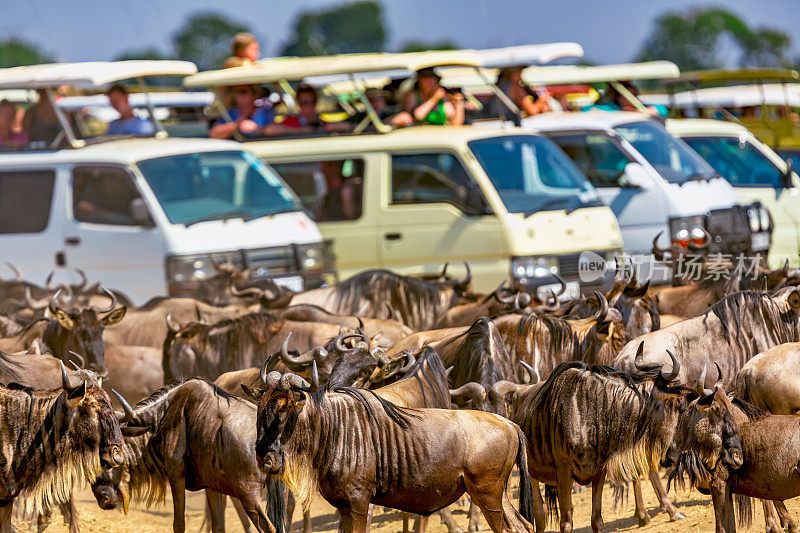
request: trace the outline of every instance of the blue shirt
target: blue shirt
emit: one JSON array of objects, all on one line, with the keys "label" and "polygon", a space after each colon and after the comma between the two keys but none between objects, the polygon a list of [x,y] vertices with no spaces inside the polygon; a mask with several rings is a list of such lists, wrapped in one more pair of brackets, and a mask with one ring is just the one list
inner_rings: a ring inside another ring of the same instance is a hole
[{"label": "blue shirt", "polygon": [[[249,118],[259,126],[260,129],[274,122],[274,114],[270,108],[260,105]],[[231,121],[236,121],[240,116],[238,108],[234,108],[228,109],[228,114],[230,115]],[[224,117],[220,117],[215,123],[215,125],[223,124],[228,122]],[[257,131],[250,134],[244,136],[246,137],[256,137],[261,135],[261,131]]]},{"label": "blue shirt", "polygon": [[152,123],[146,119],[135,116],[129,119],[117,119],[113,121],[108,125],[107,134],[112,135],[154,135],[155,129]]}]

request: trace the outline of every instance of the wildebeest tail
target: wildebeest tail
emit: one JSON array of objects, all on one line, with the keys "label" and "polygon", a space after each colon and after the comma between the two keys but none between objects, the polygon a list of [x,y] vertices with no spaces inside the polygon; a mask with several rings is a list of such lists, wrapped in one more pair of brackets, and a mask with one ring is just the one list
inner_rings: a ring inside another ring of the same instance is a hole
[{"label": "wildebeest tail", "polygon": [[271,476],[268,483],[267,506],[267,514],[268,518],[272,523],[277,533],[285,533],[286,514],[285,485],[275,476]]},{"label": "wildebeest tail", "polygon": [[547,509],[548,518],[552,524],[558,524],[559,518],[558,496],[557,489],[555,486],[545,484],[544,489],[544,498]]},{"label": "wildebeest tail", "polygon": [[526,439],[520,428],[516,427],[518,438],[518,448],[516,460],[516,464],[519,470],[520,479],[519,486],[519,512],[529,523],[534,524],[534,497],[533,490],[527,463],[527,454]]},{"label": "wildebeest tail", "polygon": [[[752,498],[748,496],[740,494],[735,494],[734,498],[737,510],[737,522],[740,527],[749,529],[752,522]],[[771,502],[768,503],[772,506]]]}]

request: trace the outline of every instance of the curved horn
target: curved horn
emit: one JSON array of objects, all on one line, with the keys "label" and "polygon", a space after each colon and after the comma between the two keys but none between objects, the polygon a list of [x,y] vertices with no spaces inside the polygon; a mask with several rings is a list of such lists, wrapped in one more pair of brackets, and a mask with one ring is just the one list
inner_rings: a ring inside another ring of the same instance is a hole
[{"label": "curved horn", "polygon": [[23,279],[22,272],[15,266],[10,262],[6,262],[7,267],[14,273],[16,282],[21,282]]},{"label": "curved horn", "polygon": [[280,379],[281,375],[278,371],[267,372],[268,365],[271,357],[267,357],[264,361],[260,367],[259,375],[262,382],[266,385],[271,388],[275,386]]},{"label": "curved horn", "polygon": [[715,384],[715,387],[720,386],[718,387],[722,387],[723,383],[724,380],[722,371],[717,361],[714,361],[714,364],[716,367],[718,375],[718,378]]},{"label": "curved horn", "polygon": [[715,391],[705,388],[705,380],[707,373],[707,364],[704,364],[703,369],[696,383],[695,388],[696,392],[702,397],[713,393]]},{"label": "curved horn", "polygon": [[525,292],[517,292],[514,298],[514,303],[515,309],[521,309],[527,307],[531,302],[531,297],[529,293]]},{"label": "curved horn", "polygon": [[312,361],[312,367],[311,384],[309,392],[314,392],[319,389],[319,375],[316,360]]},{"label": "curved horn", "polygon": [[671,381],[675,379],[678,375],[680,370],[680,362],[668,348],[666,351],[670,358],[672,363],[672,371],[668,374],[664,373],[663,368],[661,373],[662,377],[667,381]]},{"label": "curved horn", "polygon": [[492,397],[495,399],[500,398],[504,400],[510,393],[515,392],[523,386],[506,380],[500,380],[492,385],[491,389],[490,389]]},{"label": "curved horn", "polygon": [[302,377],[292,373],[286,373],[281,377],[280,384],[280,388],[284,390],[297,390],[305,392],[309,392],[311,389],[311,385],[304,379]]},{"label": "curved horn", "polygon": [[57,309],[55,303],[58,299],[63,289],[59,288],[55,293],[50,300],[48,304],[48,309],[49,309],[51,313],[55,315]]},{"label": "curved horn", "polygon": [[[79,366],[75,370],[79,370],[85,367],[85,359],[79,354],[71,350],[70,349],[69,353],[78,360],[78,364]],[[71,361],[69,362],[73,363],[75,362]]]},{"label": "curved horn", "polygon": [[281,346],[279,353],[280,357],[284,363],[290,366],[302,366],[310,364],[314,361],[314,350],[311,350],[301,355],[295,356],[289,353],[288,348],[288,344],[293,332],[289,332]]},{"label": "curved horn", "polygon": [[560,296],[564,294],[566,292],[567,288],[567,283],[561,276],[557,274],[553,274],[554,277],[558,280],[561,285],[561,287],[558,293],[556,293],[556,296]]},{"label": "curved horn", "polygon": [[462,286],[466,288],[470,283],[471,281],[472,276],[471,274],[471,270],[467,261],[464,261],[465,268],[466,272],[466,274],[463,280],[457,282],[456,285]]},{"label": "curved horn", "polygon": [[240,290],[236,288],[235,284],[231,284],[231,293],[235,296],[242,298],[248,297],[252,297],[259,298],[263,296],[265,292],[260,289],[256,287],[249,287],[243,290]]},{"label": "curved horn", "polygon": [[88,282],[88,278],[83,270],[79,268],[75,268],[75,272],[81,277],[81,281],[77,284],[71,284],[70,287],[76,292],[82,291]]},{"label": "curved horn", "polygon": [[405,351],[407,359],[407,363],[402,367],[398,369],[397,373],[406,373],[415,365],[416,361],[414,354],[409,351]]},{"label": "curved horn", "polygon": [[536,369],[535,369],[530,365],[524,361],[520,361],[520,363],[525,369],[528,373],[529,379],[526,384],[534,384],[539,382],[540,378],[538,373]]},{"label": "curved horn", "polygon": [[702,244],[697,244],[690,242],[688,243],[687,248],[691,250],[699,250],[707,248],[713,240],[713,238],[709,232],[703,228],[703,231],[705,235],[705,238]]},{"label": "curved horn", "polygon": [[[548,299],[546,303],[541,305],[540,308],[545,311],[554,312],[560,310],[560,303],[556,294],[551,288],[549,291],[549,295]],[[552,300],[552,304],[550,303]]]},{"label": "curved horn", "polygon": [[349,348],[344,345],[344,341],[351,338],[359,338],[365,341],[369,346],[369,340],[363,333],[355,332],[351,332],[349,333],[345,333],[338,336],[337,337],[334,343],[336,350],[340,352],[346,352]]},{"label": "curved horn", "polygon": [[48,275],[45,281],[45,289],[50,290],[52,290],[52,280],[55,274],[55,270],[51,270]]},{"label": "curved horn", "polygon": [[482,401],[486,396],[486,389],[479,383],[473,382],[469,382],[456,389],[449,389],[449,393],[452,400],[457,403],[461,400],[469,401],[472,400]]},{"label": "curved horn", "polygon": [[116,306],[118,302],[115,294],[109,290],[104,287],[100,289],[109,297],[111,301],[109,307],[105,309],[98,309],[97,312],[100,313],[106,313],[112,311]]},{"label": "curved horn", "polygon": [[600,308],[594,318],[596,322],[603,322],[607,318],[608,310],[608,304],[607,300],[603,294],[598,291],[594,291],[595,297],[597,298]]},{"label": "curved horn", "polygon": [[83,383],[83,379],[76,375],[77,381],[70,376],[65,365],[64,365],[63,361],[59,360],[60,370],[61,368],[62,383],[62,387],[66,390],[70,390],[74,389],[78,387]]},{"label": "curved horn", "polygon": [[658,233],[652,242],[652,249],[651,251],[656,260],[660,261],[664,261],[664,254],[665,254],[671,251],[669,248],[660,248],[658,245],[658,241],[660,237],[663,233],[663,229],[662,231]]},{"label": "curved horn", "polygon": [[505,304],[510,304],[514,302],[515,295],[512,294],[507,297],[501,295],[501,291],[505,286],[508,280],[503,280],[503,282],[491,293],[486,297],[488,298],[493,296],[499,302]]},{"label": "curved horn", "polygon": [[25,302],[28,307],[33,310],[39,310],[48,307],[49,299],[46,297],[38,301],[33,299],[31,294],[30,287],[26,287],[25,296]]},{"label": "curved horn", "polygon": [[644,341],[640,341],[634,360],[634,365],[638,371],[642,371],[648,369],[644,364],[643,354],[644,352]]},{"label": "curved horn", "polygon": [[446,274],[449,264],[449,262],[444,262],[442,270],[438,277],[439,280],[445,280],[446,278]]},{"label": "curved horn", "polygon": [[119,422],[124,423],[132,422],[135,418],[135,413],[133,409],[130,405],[121,394],[119,394],[116,390],[112,388],[111,391],[118,401],[122,407],[124,413],[117,413],[117,417]]},{"label": "curved horn", "polygon": [[165,317],[165,321],[168,328],[171,332],[176,333],[180,330],[181,326],[179,323],[173,322],[172,315],[173,311],[171,309]]}]

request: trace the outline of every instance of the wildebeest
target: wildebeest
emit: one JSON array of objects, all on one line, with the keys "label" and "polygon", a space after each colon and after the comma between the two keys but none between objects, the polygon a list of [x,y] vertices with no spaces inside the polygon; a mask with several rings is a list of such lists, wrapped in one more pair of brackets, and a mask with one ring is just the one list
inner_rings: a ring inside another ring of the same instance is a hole
[{"label": "wildebeest", "polygon": [[334,313],[376,318],[391,318],[399,321],[415,331],[432,329],[438,318],[446,311],[455,305],[469,301],[466,297],[471,278],[468,266],[466,278],[436,282],[423,280],[413,277],[403,276],[387,270],[370,270],[362,272],[329,287],[315,289],[295,295],[290,304],[314,304]]},{"label": "wildebeest", "polygon": [[391,319],[363,318],[356,316],[337,314],[331,313],[315,305],[309,304],[299,304],[290,306],[278,312],[278,316],[284,319],[299,322],[316,322],[330,324],[338,324],[352,329],[360,328],[370,337],[378,337],[381,341],[381,345],[387,347],[391,346],[405,337],[413,333],[411,329],[403,324]]},{"label": "wildebeest", "polygon": [[58,291],[51,300],[50,309],[53,318],[42,320],[29,325],[14,336],[0,340],[0,350],[8,352],[19,352],[25,350],[33,340],[40,337],[55,356],[65,361],[71,360],[70,352],[76,352],[85,355],[87,368],[103,376],[107,371],[105,360],[105,348],[102,337],[104,328],[117,323],[124,317],[127,309],[124,305],[118,308],[116,296],[109,292],[110,303],[108,307],[100,309],[93,306],[76,306],[62,307],[58,302]]},{"label": "wildebeest", "polygon": [[111,407],[108,396],[100,387],[98,378],[92,371],[83,370],[69,375],[61,362],[62,388],[48,391],[31,389],[20,386],[0,389],[0,432],[2,436],[0,478],[0,526],[5,531],[11,528],[10,520],[15,499],[20,498],[26,511],[47,511],[57,504],[67,501],[75,484],[86,481],[91,482],[103,469],[121,465],[123,441],[118,418]]},{"label": "wildebeest", "polygon": [[5,315],[0,314],[0,337],[6,337],[14,335],[22,330],[22,325],[17,322],[11,318]]},{"label": "wildebeest", "polygon": [[[752,291],[741,291],[725,297],[700,316],[691,318],[642,336],[628,343],[620,352],[613,364],[616,368],[631,371],[635,370],[633,362],[640,342],[645,341],[644,361],[669,363],[665,354],[668,349],[681,361],[681,382],[692,383],[705,366],[711,366],[715,361],[719,363],[726,378],[731,381],[746,362],[760,352],[782,343],[800,341],[800,289],[792,287],[782,289],[772,294]],[[719,358],[719,352],[724,352],[727,357]]]},{"label": "wildebeest", "polygon": [[732,390],[735,397],[752,404],[773,414],[800,414],[800,350],[800,343],[784,343],[771,348],[757,355],[748,361],[739,372],[734,382]]},{"label": "wildebeest", "polygon": [[[616,481],[625,481],[656,468],[669,442],[661,431],[662,426],[674,424],[679,412],[682,390],[671,385],[679,370],[679,363],[673,358],[670,373],[663,372],[661,365],[640,365],[635,373],[629,374],[605,366],[590,366],[580,361],[565,362],[558,366],[543,384],[516,394],[508,417],[520,426],[528,439],[529,460],[528,464],[532,478],[556,485],[561,532],[572,530],[572,506],[571,497],[573,480],[581,484],[593,483],[591,528],[596,532],[602,529],[601,505],[603,485],[607,476]],[[541,532],[545,523],[543,509],[537,508],[536,526]],[[551,513],[557,508],[555,502],[550,503]]]},{"label": "wildebeest", "polygon": [[[399,407],[366,390],[349,388],[323,389],[314,392],[308,383],[297,375],[272,372],[261,377],[267,387],[259,393],[256,451],[261,469],[281,477],[303,505],[307,506],[316,490],[339,511],[343,530],[365,532],[368,527],[369,504],[378,504],[417,514],[428,515],[453,503],[466,491],[481,510],[493,531],[531,531],[530,525],[523,517],[530,516],[533,496],[527,472],[525,439],[518,427],[506,419],[484,412],[431,409],[412,410]],[[512,505],[506,493],[508,479],[515,462],[521,471],[520,497],[522,517]]]},{"label": "wildebeest", "polygon": [[[123,465],[104,471],[93,480],[92,489],[101,508],[112,509],[120,505],[126,510],[131,498],[144,501],[148,506],[164,501],[168,483],[173,503],[173,531],[185,531],[185,490],[212,489],[216,494],[207,492],[211,511],[212,531],[219,531],[224,523],[224,499],[218,495],[225,494],[239,499],[253,524],[259,532],[273,532],[283,530],[283,516],[271,523],[260,500],[268,479],[257,465],[254,444],[256,437],[256,409],[253,404],[227,393],[218,387],[202,379],[190,379],[180,384],[168,386],[158,390],[132,408],[121,399],[128,417],[137,427],[150,429],[147,433],[125,438],[125,461]],[[282,514],[282,500],[274,483],[270,488],[275,501],[271,508]]]}]

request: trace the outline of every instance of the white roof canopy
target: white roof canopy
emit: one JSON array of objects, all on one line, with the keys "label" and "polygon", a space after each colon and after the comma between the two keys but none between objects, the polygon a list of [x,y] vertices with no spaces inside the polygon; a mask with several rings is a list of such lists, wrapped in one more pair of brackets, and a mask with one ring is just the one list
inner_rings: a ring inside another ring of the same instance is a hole
[{"label": "white roof canopy", "polygon": [[653,61],[649,62],[595,66],[562,66],[528,67],[523,72],[523,82],[530,84],[547,84],[551,85],[581,83],[594,83],[627,80],[666,79],[678,77],[680,73],[679,68],[673,63],[669,61]]},{"label": "white roof canopy", "polygon": [[193,63],[185,61],[165,60],[131,60],[129,61],[104,62],[55,63],[0,69],[0,88],[52,88],[66,85],[81,89],[101,89],[108,85],[121,80],[144,77],[173,75],[184,76],[196,73],[197,69]]},{"label": "white roof canopy", "polygon": [[481,61],[482,66],[488,68],[499,68],[515,66],[524,66],[545,64],[560,58],[582,58],[585,52],[580,44],[573,42],[554,43],[514,46],[500,48],[477,50],[476,52]]},{"label": "white roof canopy", "polygon": [[675,93],[671,100],[669,94],[659,94],[643,95],[639,98],[645,103],[652,105],[663,105],[681,108],[712,107],[718,106],[727,108],[757,106],[762,105],[788,105],[794,107],[800,107],[800,84],[766,84],[762,85],[746,85],[706,88]]}]

